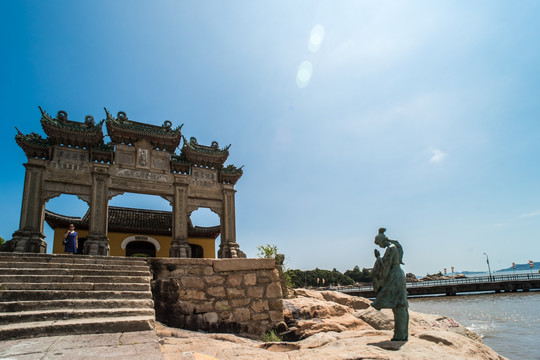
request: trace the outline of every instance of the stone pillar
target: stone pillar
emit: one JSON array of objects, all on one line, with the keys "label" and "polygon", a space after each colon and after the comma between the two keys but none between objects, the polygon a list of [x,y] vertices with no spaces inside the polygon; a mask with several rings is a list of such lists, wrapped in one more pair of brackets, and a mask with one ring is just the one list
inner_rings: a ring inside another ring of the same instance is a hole
[{"label": "stone pillar", "polygon": [[46,253],[47,245],[44,239],[43,228],[45,208],[45,201],[43,197],[43,179],[46,165],[44,160],[36,159],[29,159],[28,163],[24,165],[26,169],[21,210],[20,225],[19,229],[13,235],[13,251],[18,252],[23,252]]},{"label": "stone pillar", "polygon": [[99,164],[94,164],[92,172],[92,185],[90,205],[90,217],[89,232],[86,240],[84,244],[84,254],[95,255],[109,255],[110,248],[108,244],[107,232],[108,230],[108,169],[109,165]]},{"label": "stone pillar", "polygon": [[233,258],[242,257],[243,253],[239,250],[239,246],[236,242],[235,217],[235,195],[236,191],[229,185],[224,185],[223,192],[223,210],[220,218],[221,226],[221,243],[218,252],[218,258]]},{"label": "stone pillar", "polygon": [[173,204],[172,223],[172,235],[171,246],[169,254],[170,257],[187,258],[191,258],[191,247],[189,246],[188,233],[188,213],[187,204],[188,184],[175,184]]}]

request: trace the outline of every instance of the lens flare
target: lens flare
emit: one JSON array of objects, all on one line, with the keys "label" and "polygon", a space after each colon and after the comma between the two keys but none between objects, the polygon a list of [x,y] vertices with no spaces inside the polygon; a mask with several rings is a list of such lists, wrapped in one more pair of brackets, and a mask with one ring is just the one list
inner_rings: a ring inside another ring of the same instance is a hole
[{"label": "lens flare", "polygon": [[313,70],[312,64],[308,61],[303,61],[300,65],[297,72],[296,82],[298,86],[298,87],[302,88],[308,85],[309,82],[311,78]]},{"label": "lens flare", "polygon": [[321,25],[315,25],[312,30],[309,38],[308,45],[308,49],[312,52],[317,52],[319,49],[321,45],[325,35],[325,31],[323,26]]}]

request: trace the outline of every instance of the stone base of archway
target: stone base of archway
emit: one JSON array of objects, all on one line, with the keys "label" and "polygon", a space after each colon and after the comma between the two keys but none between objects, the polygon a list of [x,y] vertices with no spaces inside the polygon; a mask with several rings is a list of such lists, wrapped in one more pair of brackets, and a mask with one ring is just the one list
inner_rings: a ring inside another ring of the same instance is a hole
[{"label": "stone base of archway", "polygon": [[84,241],[84,246],[83,253],[89,255],[110,255],[110,248],[108,244],[108,238],[105,236],[95,235],[89,234],[85,242]]},{"label": "stone base of archway", "polygon": [[46,253],[47,249],[47,244],[44,239],[45,239],[45,235],[38,231],[17,230],[13,235],[12,244],[13,252],[21,252],[42,253]]}]

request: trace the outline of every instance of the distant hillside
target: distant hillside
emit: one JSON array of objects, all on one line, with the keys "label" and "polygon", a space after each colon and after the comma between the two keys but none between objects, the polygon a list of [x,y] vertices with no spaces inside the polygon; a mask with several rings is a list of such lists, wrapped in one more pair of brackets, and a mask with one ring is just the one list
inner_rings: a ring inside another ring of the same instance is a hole
[{"label": "distant hillside", "polygon": [[[485,274],[489,273],[486,271],[461,271],[454,274],[463,274],[467,276],[476,276]],[[528,263],[524,263],[526,264],[516,264],[515,266],[515,271],[519,272],[530,271],[531,269]],[[540,261],[533,261],[533,266],[532,271],[537,273],[540,269]],[[498,270],[494,270],[493,273],[506,272],[513,272],[514,270],[511,266],[508,268]]]},{"label": "distant hillside", "polygon": [[[515,266],[515,270],[518,271],[530,270],[531,269],[528,263],[524,263],[526,264],[516,264]],[[536,271],[540,270],[540,262],[537,261],[533,261],[533,266],[532,268],[533,272],[538,272]],[[513,268],[511,267],[508,268],[494,271],[497,272],[504,272],[513,271]]]}]

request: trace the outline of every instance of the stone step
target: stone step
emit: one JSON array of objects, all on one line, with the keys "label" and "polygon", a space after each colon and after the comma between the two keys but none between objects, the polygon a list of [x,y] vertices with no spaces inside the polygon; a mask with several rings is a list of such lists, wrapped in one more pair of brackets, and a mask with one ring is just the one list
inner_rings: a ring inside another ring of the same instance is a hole
[{"label": "stone step", "polygon": [[106,317],[45,321],[18,323],[4,325],[0,325],[0,339],[5,340],[35,337],[40,336],[51,336],[67,334],[83,334],[90,333],[94,334],[101,333],[126,332],[152,330],[155,326],[155,321],[153,316],[135,316],[131,317],[108,318]]},{"label": "stone step", "polygon": [[99,283],[85,282],[54,282],[50,283],[42,282],[37,283],[21,282],[9,282],[1,283],[0,281],[0,289],[7,290],[82,290],[89,291],[94,290],[101,291],[105,290],[128,291],[151,291],[149,282],[141,283],[105,283],[97,282]]},{"label": "stone step", "polygon": [[26,268],[46,268],[79,269],[104,270],[125,270],[144,271],[148,271],[149,267],[145,264],[135,265],[131,264],[119,265],[112,263],[111,264],[107,263],[74,263],[52,262],[36,262],[14,261],[4,261],[0,263],[0,269],[10,269],[17,268],[21,269]]},{"label": "stone step", "polygon": [[0,293],[0,301],[17,301],[40,300],[71,299],[151,299],[152,295],[151,291],[100,291],[54,290],[2,290]]},{"label": "stone step", "polygon": [[80,269],[36,268],[25,268],[21,269],[17,268],[13,268],[11,269],[4,269],[0,272],[5,275],[31,275],[35,274],[44,275],[81,275],[90,276],[94,275],[103,276],[150,276],[149,270],[143,271],[119,270],[96,270]]},{"label": "stone step", "polygon": [[48,283],[52,282],[61,283],[86,282],[97,283],[149,283],[150,277],[148,276],[100,276],[92,275],[88,276],[82,275],[44,275],[40,274],[20,275],[8,275],[0,274],[0,284],[5,283],[17,283],[21,282],[26,283]]},{"label": "stone step", "polygon": [[0,313],[0,325],[3,325],[13,323],[32,322],[45,321],[62,320],[88,318],[93,317],[104,318],[121,317],[144,316],[155,316],[154,310],[150,308],[124,308],[86,309],[68,309],[45,310],[14,312]]},{"label": "stone step", "polygon": [[97,309],[134,308],[148,308],[153,309],[154,303],[152,299],[60,299],[56,300],[38,300],[8,301],[0,302],[0,312],[16,312],[42,310],[77,309]]},{"label": "stone step", "polygon": [[132,265],[147,265],[146,258],[134,258],[111,256],[83,255],[57,254],[22,253],[0,252],[0,263],[7,261],[18,261],[41,262],[70,263],[105,264]]}]

